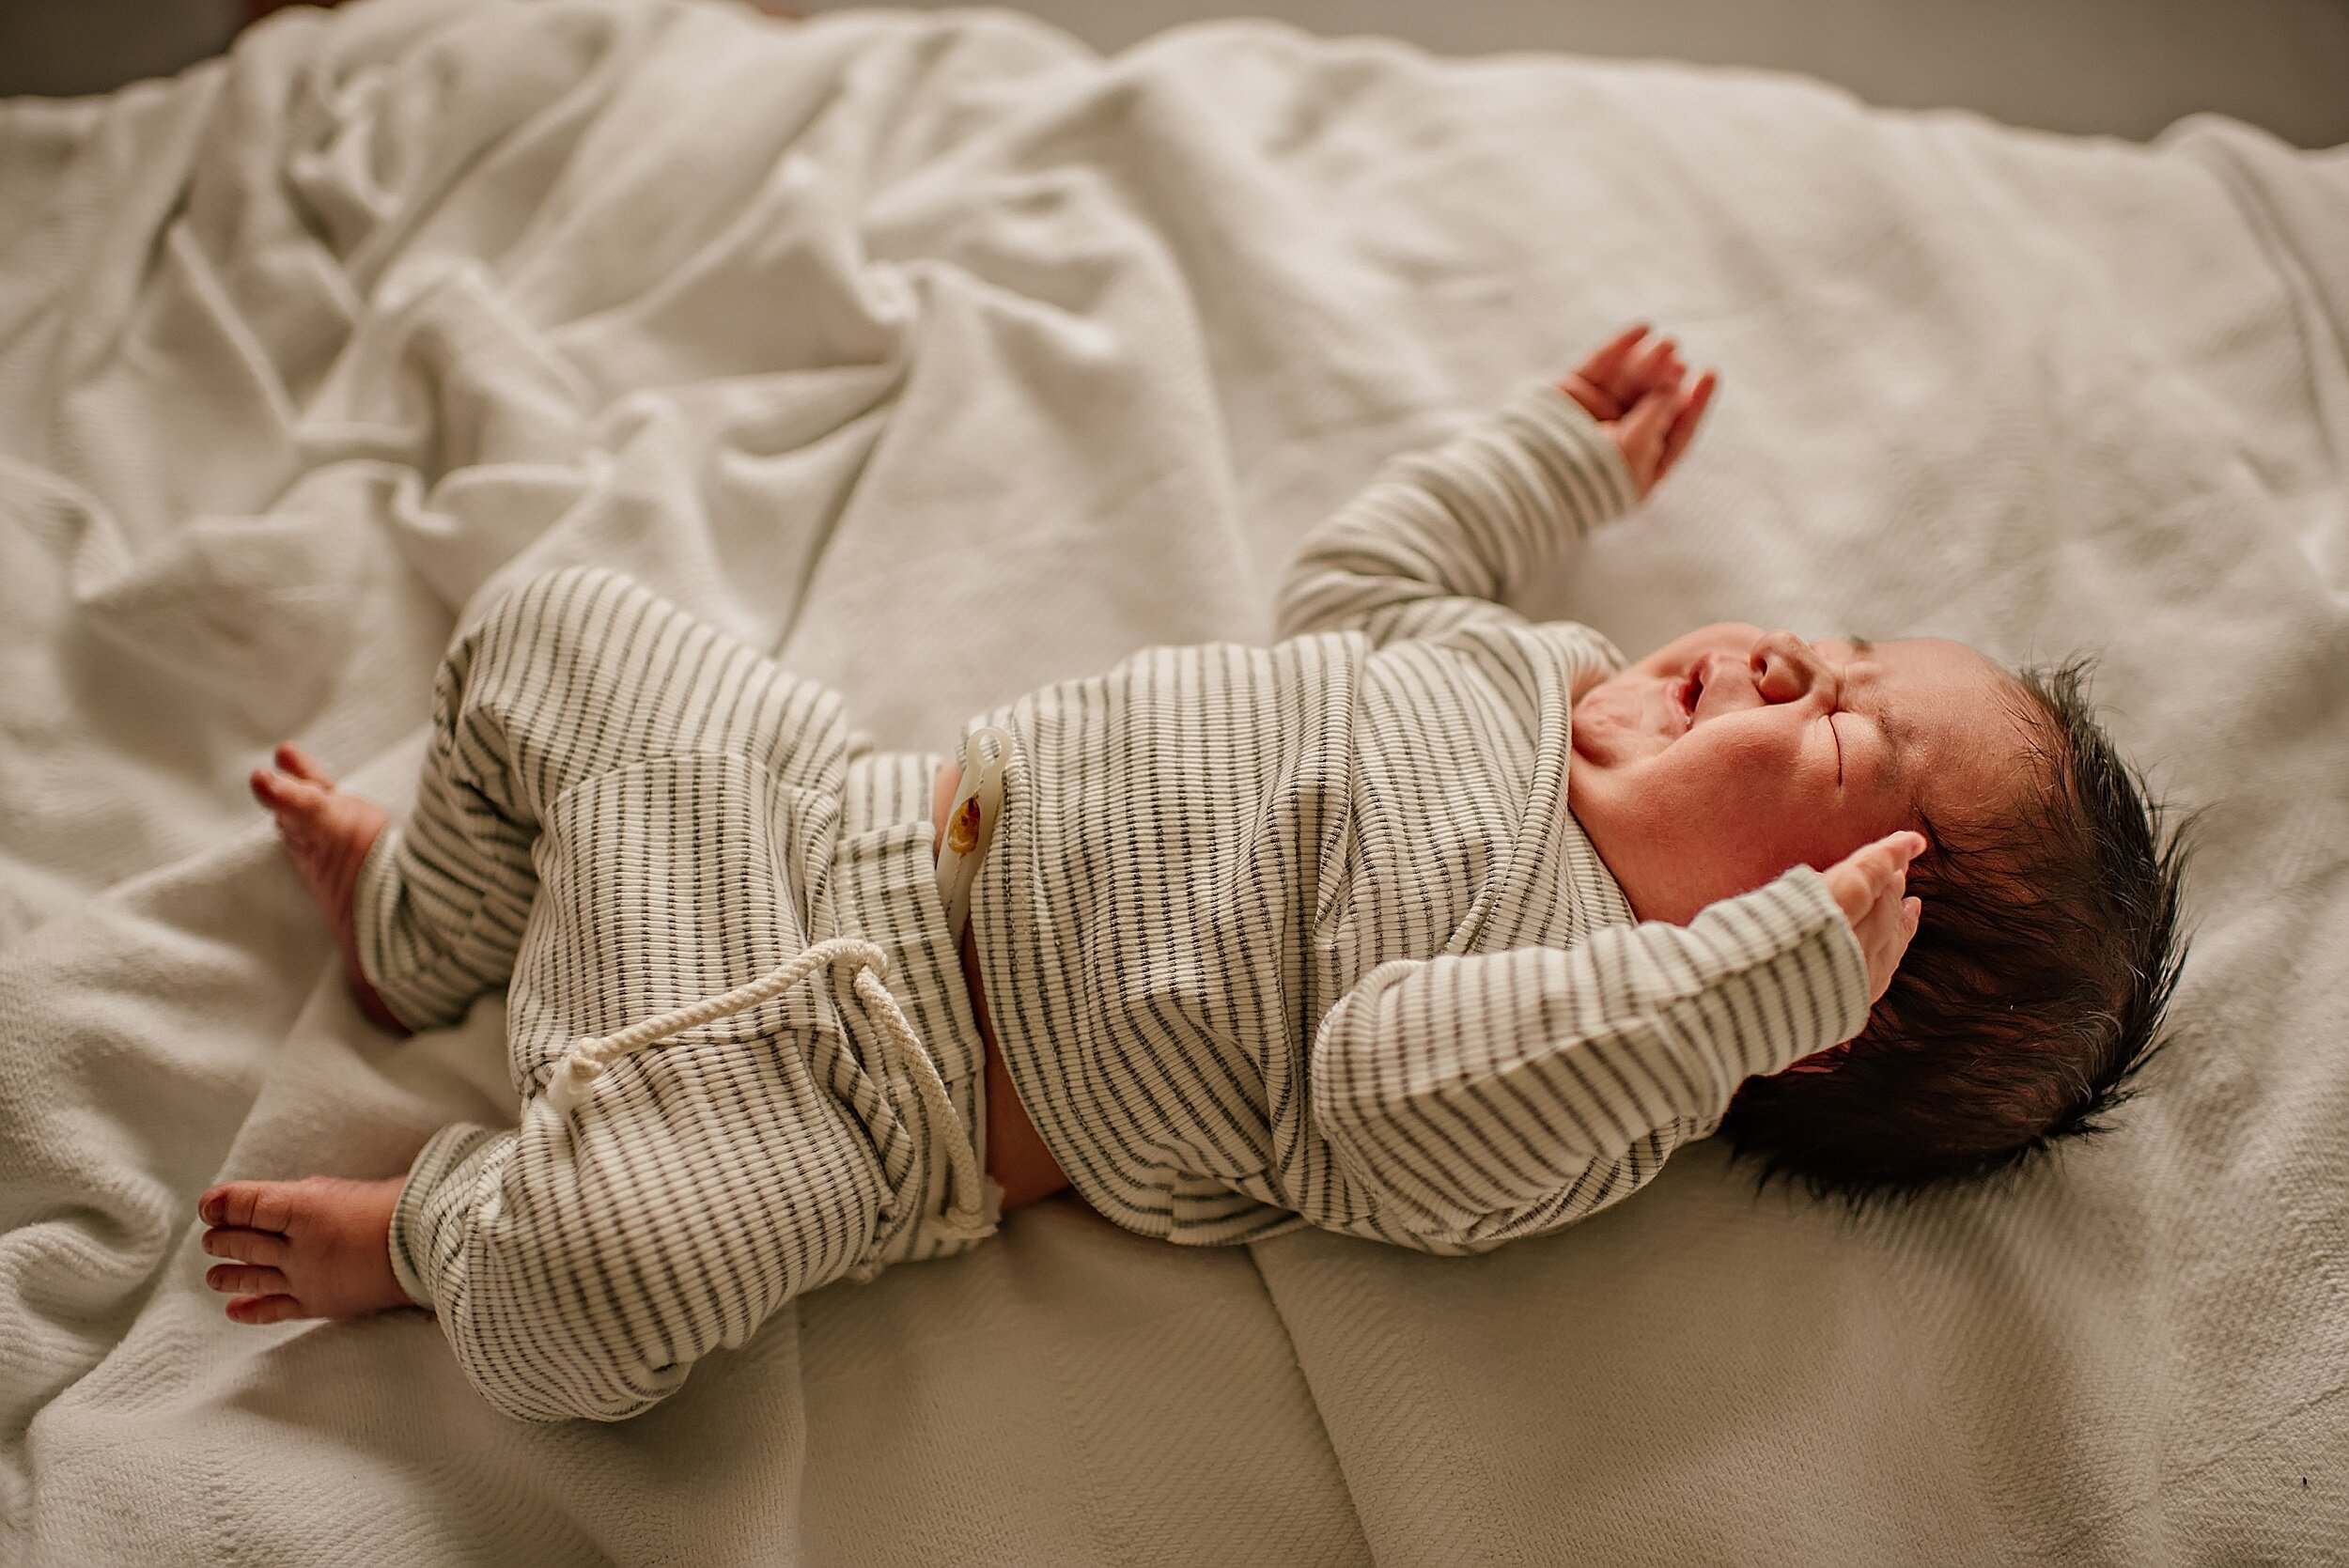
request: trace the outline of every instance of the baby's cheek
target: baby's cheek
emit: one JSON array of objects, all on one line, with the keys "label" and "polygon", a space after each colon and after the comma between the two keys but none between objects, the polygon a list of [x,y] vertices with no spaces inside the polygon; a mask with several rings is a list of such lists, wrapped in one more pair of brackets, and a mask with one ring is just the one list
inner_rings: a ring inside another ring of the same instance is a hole
[{"label": "baby's cheek", "polygon": [[1739,822],[1739,840],[1751,859],[1751,878],[1756,884],[1795,864],[1830,865],[1869,837],[1860,800],[1838,788],[1834,755],[1790,746],[1759,746],[1750,749],[1718,810],[1724,818]]},{"label": "baby's cheek", "polygon": [[1603,686],[1587,694],[1572,710],[1571,724],[1575,750],[1593,760],[1610,764],[1628,760],[1641,749],[1623,695]]},{"label": "baby's cheek", "polygon": [[1724,823],[1745,836],[1773,838],[1832,807],[1831,800],[1819,798],[1805,757],[1773,734],[1735,734],[1724,724],[1708,736],[1702,727],[1691,734],[1685,762],[1694,776],[1695,790]]}]

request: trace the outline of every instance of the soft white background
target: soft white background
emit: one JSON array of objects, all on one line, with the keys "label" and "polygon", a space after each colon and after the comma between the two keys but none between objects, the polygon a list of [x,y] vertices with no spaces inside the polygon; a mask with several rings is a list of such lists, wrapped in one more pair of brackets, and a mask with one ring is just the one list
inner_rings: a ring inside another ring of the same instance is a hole
[{"label": "soft white background", "polygon": [[[1668,58],[1800,71],[1844,86],[1871,102],[1912,107],[1964,106],[2016,125],[2144,138],[2194,110],[2227,112],[2308,147],[2349,141],[2349,7],[2339,0],[1023,0],[1020,8],[1108,52],[1180,23],[1241,14],[1268,15],[1326,35],[1385,33],[1448,54],[1540,48],[1623,58]],[[133,76],[167,71],[218,47],[241,10],[236,0],[8,0],[0,7],[0,93],[101,91]],[[843,9],[839,0],[777,0],[774,9]]]}]

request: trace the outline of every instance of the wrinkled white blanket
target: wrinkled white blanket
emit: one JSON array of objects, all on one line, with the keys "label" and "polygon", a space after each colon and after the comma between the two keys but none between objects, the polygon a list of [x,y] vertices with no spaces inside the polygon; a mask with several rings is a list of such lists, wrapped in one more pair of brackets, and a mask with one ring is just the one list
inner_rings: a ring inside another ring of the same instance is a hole
[{"label": "wrinkled white blanket", "polygon": [[[2302,155],[2232,121],[2189,120],[2151,147],[2011,132],[1966,116],[1880,114],[1797,79],[1530,56],[1461,63],[1252,23],[1178,31],[1109,62],[1013,16],[848,14],[795,25],[698,4],[384,0],[262,25],[226,61],[99,101],[0,105],[0,1540],[38,1563],[1297,1563],[2313,1561],[2349,1543],[2349,150]],[[1595,541],[1538,608],[1589,619],[1635,652],[1703,619],[1964,637],[2006,659],[2096,650],[2113,729],[2177,801],[2207,807],[2176,1038],[2111,1136],[2015,1185],[1857,1220],[1751,1185],[1703,1145],[1641,1196],[1573,1233],[1464,1261],[1309,1234],[1201,1254],[1128,1237],[1065,1199],[1015,1216],[1000,1245],[817,1294],[635,1423],[521,1428],[474,1398],[428,1318],[241,1329],[204,1288],[191,1198],[219,1174],[391,1173],[438,1122],[504,1109],[496,1004],[456,1032],[395,1046],[365,1026],[241,778],[285,735],[397,804],[412,785],[433,662],[467,600],[500,574],[583,560],[619,565],[848,693],[881,743],[938,745],[964,714],[1154,642],[1266,634],[1270,583],[1303,529],[1370,474],[1637,317],[1672,326],[1725,378],[1713,423],[1654,505]]]}]

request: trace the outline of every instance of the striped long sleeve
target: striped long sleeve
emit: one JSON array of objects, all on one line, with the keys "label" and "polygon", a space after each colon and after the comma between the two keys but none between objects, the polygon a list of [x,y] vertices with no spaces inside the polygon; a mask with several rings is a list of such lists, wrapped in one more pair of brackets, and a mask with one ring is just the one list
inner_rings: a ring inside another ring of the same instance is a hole
[{"label": "striped long sleeve", "polygon": [[1407,454],[1391,460],[1362,494],[1311,533],[1279,596],[1279,629],[1283,638],[1332,629],[1358,629],[1380,646],[1401,639],[1436,639],[1463,627],[1525,622],[1501,602],[1558,558],[1567,543],[1627,510],[1638,500],[1634,479],[1616,447],[1582,410],[1555,386],[1529,390],[1433,452]]},{"label": "striped long sleeve", "polygon": [[1431,1250],[1478,1250],[1567,1224],[1637,1189],[1683,1141],[1711,1132],[1738,1084],[1858,1034],[1868,1014],[1865,959],[1820,875],[1799,866],[1755,892],[1708,907],[1688,928],[1657,923],[1602,927],[1567,950],[1542,947],[1383,964],[1325,1015],[1311,1054],[1313,1122],[1359,1197]]},{"label": "striped long sleeve", "polygon": [[1817,874],[1800,868],[1681,927],[1635,924],[1628,901],[1567,808],[1574,703],[1624,659],[1589,626],[1534,623],[1501,601],[1562,565],[1575,540],[1633,502],[1633,479],[1604,431],[1565,395],[1546,386],[1515,398],[1434,450],[1399,458],[1308,537],[1280,598],[1280,644],[1148,649],[1103,675],[1047,689],[985,719],[1015,736],[1000,832],[973,898],[973,933],[1005,1065],[1036,1128],[1085,1200],[1127,1228],[1192,1245],[1252,1240],[1303,1223],[1433,1251],[1471,1251],[1570,1222],[1637,1189],[1680,1142],[1712,1130],[1739,1082],[1856,1033],[1867,1011],[1859,951]]}]

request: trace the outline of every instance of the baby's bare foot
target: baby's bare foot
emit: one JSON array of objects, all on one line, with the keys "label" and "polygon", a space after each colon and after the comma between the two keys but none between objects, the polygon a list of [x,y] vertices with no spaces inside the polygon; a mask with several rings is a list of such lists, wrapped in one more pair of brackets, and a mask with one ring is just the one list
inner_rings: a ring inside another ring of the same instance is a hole
[{"label": "baby's bare foot", "polygon": [[253,795],[274,815],[278,831],[297,872],[334,933],[350,987],[363,1012],[378,1025],[400,1036],[412,1032],[390,1010],[366,976],[358,957],[353,912],[356,876],[389,815],[381,808],[359,797],[340,791],[313,759],[290,743],[281,743],[274,753],[276,768],[257,768],[250,779]]},{"label": "baby's bare foot", "polygon": [[199,1215],[209,1225],[201,1244],[208,1254],[237,1260],[207,1270],[209,1288],[231,1296],[226,1313],[236,1322],[258,1326],[301,1317],[352,1318],[409,1304],[391,1269],[387,1234],[404,1177],[372,1181],[314,1176],[292,1182],[234,1181],[216,1185],[198,1197]]}]

